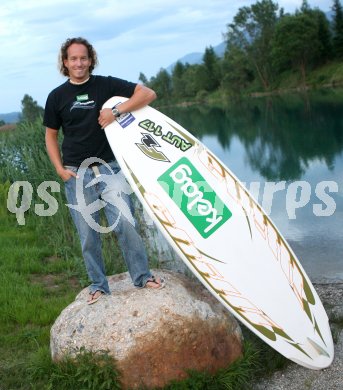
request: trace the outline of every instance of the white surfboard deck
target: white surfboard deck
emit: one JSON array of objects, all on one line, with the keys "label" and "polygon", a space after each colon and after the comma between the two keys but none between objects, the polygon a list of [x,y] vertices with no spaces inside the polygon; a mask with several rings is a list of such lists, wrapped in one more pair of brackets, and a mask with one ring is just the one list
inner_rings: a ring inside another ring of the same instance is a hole
[{"label": "white surfboard deck", "polygon": [[[169,117],[148,106],[142,109],[123,115],[105,129],[106,135],[118,162],[129,183],[148,213],[177,253],[196,276],[215,297],[247,327],[277,351],[298,364],[313,369],[321,369],[330,365],[334,356],[334,348],[327,316],[320,300],[307,275],[293,252],[274,224],[232,172],[196,138]],[[103,108],[111,108],[125,101],[124,97],[113,97],[104,104]]]}]

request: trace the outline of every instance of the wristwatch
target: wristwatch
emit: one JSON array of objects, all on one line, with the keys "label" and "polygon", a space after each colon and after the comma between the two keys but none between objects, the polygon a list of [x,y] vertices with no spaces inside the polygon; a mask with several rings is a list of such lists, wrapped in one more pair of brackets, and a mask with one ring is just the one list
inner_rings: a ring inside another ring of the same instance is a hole
[{"label": "wristwatch", "polygon": [[112,112],[114,116],[114,117],[118,118],[121,114],[119,110],[115,107],[112,108]]}]

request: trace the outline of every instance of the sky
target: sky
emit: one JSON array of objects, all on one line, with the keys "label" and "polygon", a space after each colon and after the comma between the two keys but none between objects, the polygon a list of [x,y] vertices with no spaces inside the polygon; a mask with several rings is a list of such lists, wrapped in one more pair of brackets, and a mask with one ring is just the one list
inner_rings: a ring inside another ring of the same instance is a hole
[{"label": "sky", "polygon": [[[44,107],[47,95],[53,89],[64,82],[65,78],[58,73],[57,60],[61,44],[68,38],[81,36],[89,40],[98,52],[99,66],[94,70],[93,74],[110,75],[137,82],[141,71],[148,79],[157,74],[160,69],[167,67],[189,53],[205,51],[206,47],[215,46],[223,42],[228,25],[241,7],[254,4],[258,0],[174,0],[167,2],[159,0],[101,0],[2,0],[0,10],[0,46],[1,50],[0,73],[0,113],[8,113],[21,110],[21,101],[25,94],[30,95],[40,106]],[[302,0],[273,0],[288,12],[292,12],[301,6]],[[331,9],[332,0],[308,0],[311,7],[317,7],[326,12]]]}]

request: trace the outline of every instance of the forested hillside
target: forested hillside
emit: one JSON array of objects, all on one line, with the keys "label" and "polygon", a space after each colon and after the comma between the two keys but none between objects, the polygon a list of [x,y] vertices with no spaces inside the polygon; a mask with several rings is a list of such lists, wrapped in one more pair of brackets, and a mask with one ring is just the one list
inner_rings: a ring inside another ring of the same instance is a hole
[{"label": "forested hillside", "polygon": [[159,101],[201,100],[215,96],[233,96],[264,92],[269,93],[282,89],[328,86],[335,86],[343,82],[343,10],[340,0],[332,0],[332,18],[328,19],[324,11],[317,8],[312,8],[307,0],[303,1],[301,7],[293,13],[286,13],[273,0],[261,0],[250,6],[240,8],[232,22],[228,24],[225,36],[226,49],[224,57],[218,57],[211,46],[206,48],[201,64],[185,64],[177,62],[171,73],[164,68],[148,80],[142,72],[139,79],[158,93]]}]

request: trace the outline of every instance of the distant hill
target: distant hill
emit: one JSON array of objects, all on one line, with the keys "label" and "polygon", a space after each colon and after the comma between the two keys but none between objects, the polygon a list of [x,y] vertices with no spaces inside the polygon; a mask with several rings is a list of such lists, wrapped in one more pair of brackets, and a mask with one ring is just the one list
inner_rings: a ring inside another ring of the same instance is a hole
[{"label": "distant hill", "polygon": [[2,120],[6,123],[15,123],[19,121],[21,113],[19,112],[11,112],[13,113],[1,114],[0,115],[0,120]]},{"label": "distant hill", "polygon": [[[168,66],[166,69],[169,73],[172,73],[173,69],[175,66],[177,62],[182,62],[180,63],[184,64],[188,63],[189,65],[200,64],[202,61],[204,53],[197,52],[193,52],[186,55],[179,59],[175,62]],[[223,42],[218,45],[213,47],[214,51],[218,57],[223,57],[225,52],[226,46],[226,44],[227,43]]]}]

